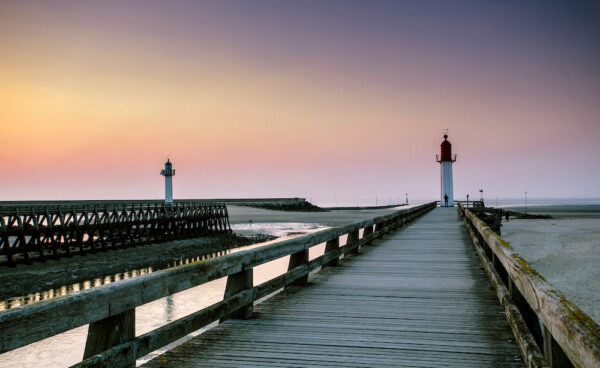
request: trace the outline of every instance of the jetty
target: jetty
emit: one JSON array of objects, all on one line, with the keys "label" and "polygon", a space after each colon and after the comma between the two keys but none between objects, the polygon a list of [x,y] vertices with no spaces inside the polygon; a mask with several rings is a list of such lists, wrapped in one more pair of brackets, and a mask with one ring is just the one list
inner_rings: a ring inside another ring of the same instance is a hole
[{"label": "jetty", "polygon": [[[146,363],[147,367],[224,366],[364,366],[596,367],[600,361],[600,327],[556,290],[491,229],[464,206],[440,208],[434,202],[378,217],[340,226],[203,261],[186,264],[0,312],[0,354],[89,323],[84,359],[74,367],[133,367],[138,359],[216,321],[221,321],[217,326]],[[223,300],[142,335],[135,335],[135,311],[138,306],[223,277],[228,277]],[[283,257],[289,257],[288,271],[260,284],[253,282],[253,268]],[[309,249],[325,243],[323,254],[309,260]]]},{"label": "jetty", "polygon": [[143,201],[52,201],[0,202],[0,266],[6,265],[13,266],[17,263],[28,263],[71,256],[75,254],[83,254],[147,244],[200,237],[214,234],[231,232],[226,204],[213,201],[178,201],[174,203],[166,203],[162,201]]}]

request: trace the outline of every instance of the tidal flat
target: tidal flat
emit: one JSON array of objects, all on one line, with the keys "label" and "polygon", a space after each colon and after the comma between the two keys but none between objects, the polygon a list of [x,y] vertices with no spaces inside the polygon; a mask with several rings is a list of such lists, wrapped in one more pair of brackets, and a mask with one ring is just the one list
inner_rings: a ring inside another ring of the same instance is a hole
[{"label": "tidal flat", "polygon": [[562,292],[565,296],[596,321],[600,324],[600,206],[549,206],[529,208],[528,213],[545,214],[553,215],[553,219],[543,220],[513,220],[502,223],[502,237],[512,245],[514,249],[554,286]]}]

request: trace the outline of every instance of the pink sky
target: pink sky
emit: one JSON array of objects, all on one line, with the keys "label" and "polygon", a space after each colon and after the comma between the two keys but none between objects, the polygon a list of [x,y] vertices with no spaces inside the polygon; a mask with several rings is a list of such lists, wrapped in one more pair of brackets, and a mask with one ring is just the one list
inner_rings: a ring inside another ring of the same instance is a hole
[{"label": "pink sky", "polygon": [[250,7],[243,2],[49,2],[0,3],[0,156],[4,165],[0,182],[0,200],[57,199],[159,198],[163,197],[162,164],[170,156],[178,173],[174,180],[175,198],[253,197],[301,196],[320,203],[366,201],[409,193],[410,198],[436,198],[439,191],[439,168],[435,160],[446,127],[459,158],[454,167],[455,197],[475,196],[482,187],[490,197],[520,197],[525,189],[533,197],[598,197],[600,140],[600,32],[598,10],[592,3],[564,5],[552,2],[539,8],[532,3],[506,5],[466,1],[452,3],[430,1],[399,4],[395,2],[259,2]]}]

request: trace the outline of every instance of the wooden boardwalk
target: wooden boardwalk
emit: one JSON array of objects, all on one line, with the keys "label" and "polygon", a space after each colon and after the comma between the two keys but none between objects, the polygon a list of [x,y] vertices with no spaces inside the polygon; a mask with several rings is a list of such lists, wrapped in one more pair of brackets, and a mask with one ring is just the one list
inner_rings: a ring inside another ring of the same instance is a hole
[{"label": "wooden boardwalk", "polygon": [[311,366],[328,367],[364,367],[387,366],[420,367],[523,367],[523,360],[501,308],[455,208],[438,208],[421,217],[407,227],[386,236],[372,246],[361,249],[361,255],[340,261],[341,267],[327,268],[312,276],[308,287],[291,287],[255,307],[253,319],[229,320],[145,364],[145,367],[226,367],[239,366],[299,367]]}]

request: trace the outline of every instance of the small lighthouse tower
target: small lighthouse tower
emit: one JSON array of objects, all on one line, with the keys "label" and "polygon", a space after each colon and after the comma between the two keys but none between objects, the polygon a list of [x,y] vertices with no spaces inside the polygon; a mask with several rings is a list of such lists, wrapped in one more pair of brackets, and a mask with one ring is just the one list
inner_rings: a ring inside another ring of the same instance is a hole
[{"label": "small lighthouse tower", "polygon": [[173,195],[172,178],[175,174],[175,170],[173,169],[172,168],[172,164],[169,159],[168,159],[166,163],[165,164],[165,168],[159,173],[165,177],[165,203],[172,203],[173,201]]},{"label": "small lighthouse tower", "polygon": [[440,162],[441,176],[441,206],[454,206],[453,195],[453,186],[452,165],[456,160],[456,155],[452,157],[452,144],[447,140],[448,136],[446,133],[444,136],[444,140],[441,144],[441,156],[436,155],[437,162]]}]

